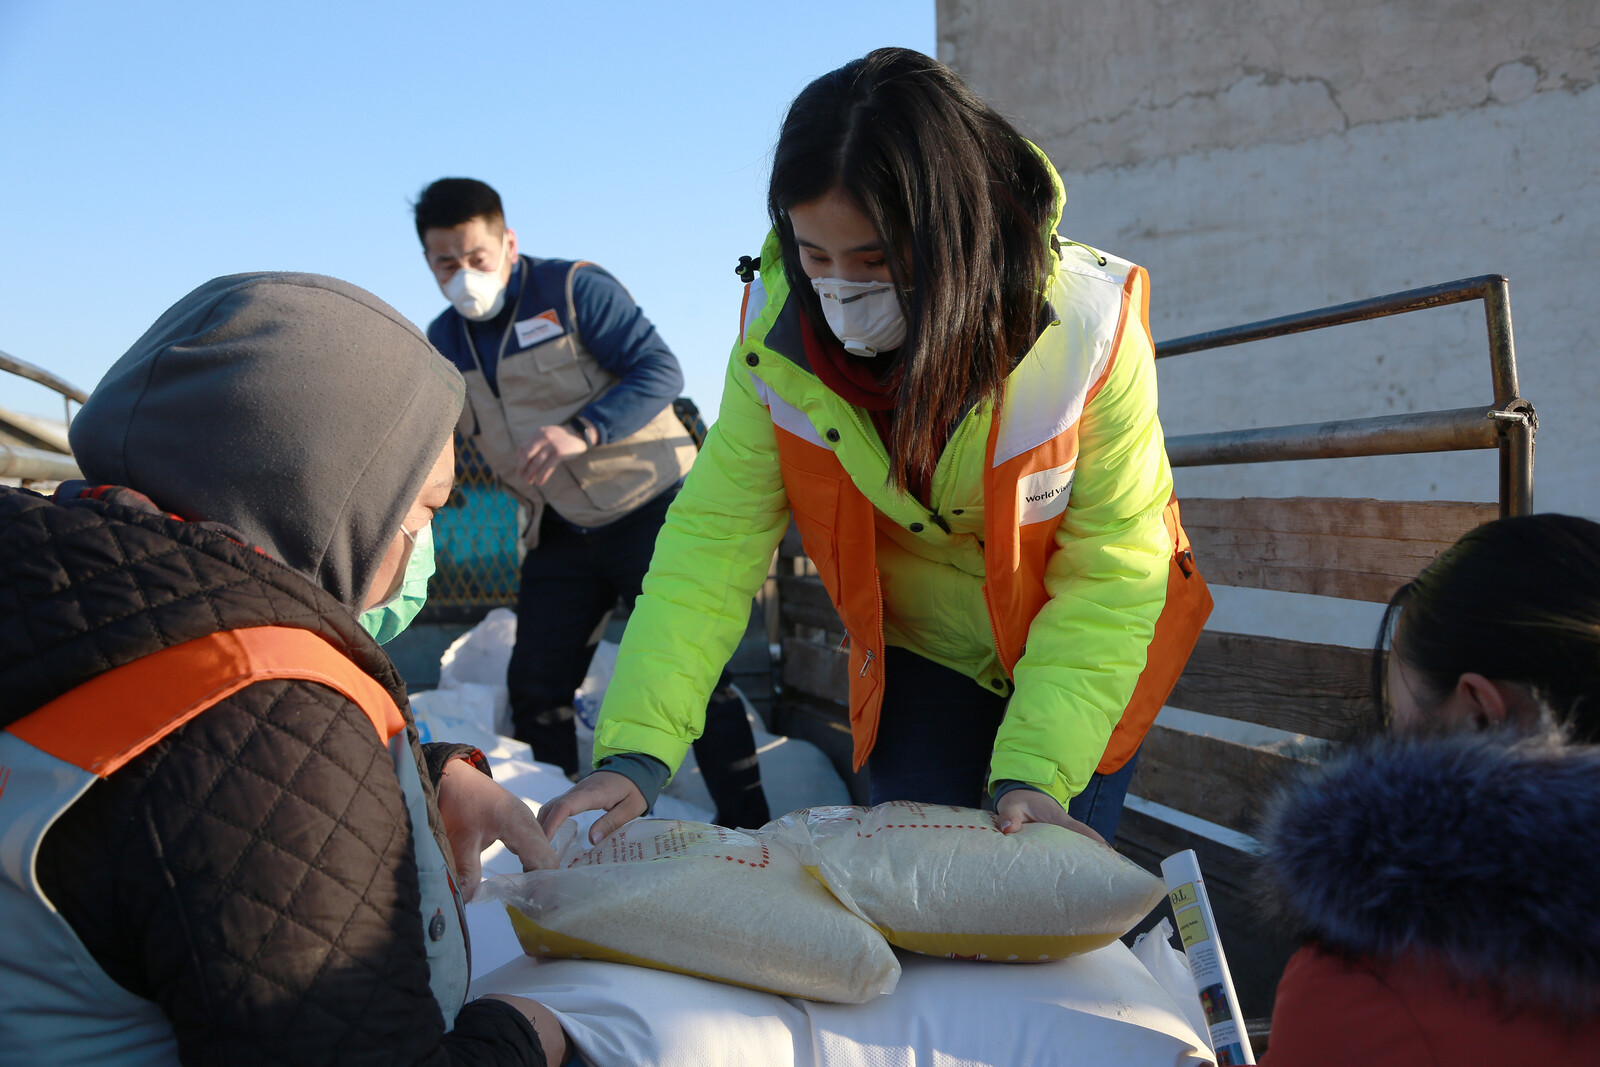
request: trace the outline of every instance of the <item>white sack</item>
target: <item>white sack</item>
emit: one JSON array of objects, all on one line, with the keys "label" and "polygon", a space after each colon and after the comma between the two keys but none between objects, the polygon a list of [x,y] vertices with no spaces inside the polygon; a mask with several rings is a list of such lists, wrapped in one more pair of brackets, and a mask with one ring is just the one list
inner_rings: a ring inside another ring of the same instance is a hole
[{"label": "white sack", "polygon": [[495,716],[492,727],[495,732],[508,735],[512,734],[506,676],[516,632],[516,613],[509,608],[494,608],[477,625],[456,639],[441,656],[439,690],[448,690],[470,684],[492,687],[495,692]]},{"label": "white sack", "polygon": [[452,688],[423,691],[409,694],[410,705],[423,742],[444,740],[475,744],[480,748],[493,747],[499,734],[496,728],[503,689],[476,683],[458,683]]},{"label": "white sack", "polygon": [[1170,940],[1174,932],[1170,922],[1163,917],[1157,926],[1139,935],[1132,945],[1132,952],[1179,1007],[1188,1022],[1209,1046],[1209,1029],[1196,989],[1189,963],[1186,954],[1173,947]]},{"label": "white sack", "polygon": [[1126,1064],[1141,1067],[1195,1067],[1215,1061],[1166,994],[1120,943],[1071,959],[1024,968],[1008,968],[907,956],[896,992],[856,1006],[793,1000],[665,972],[602,962],[519,959],[474,981],[471,996],[493,992],[529,997],[553,1009],[588,1067],[935,1067],[1101,1067]]}]

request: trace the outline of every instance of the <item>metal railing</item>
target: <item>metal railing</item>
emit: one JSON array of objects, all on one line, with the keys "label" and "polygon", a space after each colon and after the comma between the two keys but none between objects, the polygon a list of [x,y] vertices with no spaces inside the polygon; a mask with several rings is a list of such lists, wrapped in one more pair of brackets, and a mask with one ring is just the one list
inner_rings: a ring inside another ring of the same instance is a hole
[{"label": "metal railing", "polygon": [[1507,279],[1500,275],[1485,275],[1157,343],[1158,359],[1476,300],[1484,302],[1493,393],[1492,405],[1367,418],[1175,436],[1167,440],[1169,460],[1174,467],[1420,453],[1497,448],[1499,452],[1499,500],[1502,517],[1532,512],[1534,443],[1538,422],[1533,406],[1519,394]]},{"label": "metal railing", "polygon": [[87,393],[41,368],[0,351],[0,369],[28,379],[45,386],[62,395],[66,400],[75,401],[81,405],[88,400]]},{"label": "metal railing", "polygon": [[70,455],[19,445],[0,442],[0,477],[17,478],[24,481],[62,481],[82,477],[77,465]]},{"label": "metal railing", "polygon": [[[51,443],[23,426],[14,424],[11,420],[0,419],[0,430],[12,438],[14,443],[0,441],[0,477],[16,478],[22,481],[60,481],[82,476],[71,455],[56,450]],[[50,372],[4,352],[0,352],[0,370],[35,382],[60,394],[63,398],[66,420],[70,425],[72,402],[83,403],[88,399],[86,393]]]}]

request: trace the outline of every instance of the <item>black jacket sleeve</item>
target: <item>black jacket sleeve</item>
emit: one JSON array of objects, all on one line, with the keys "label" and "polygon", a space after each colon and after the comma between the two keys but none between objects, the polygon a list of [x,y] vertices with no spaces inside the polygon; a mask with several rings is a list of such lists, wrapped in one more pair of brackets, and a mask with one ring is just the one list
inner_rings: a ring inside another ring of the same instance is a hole
[{"label": "black jacket sleeve", "polygon": [[41,844],[38,869],[42,888],[105,971],[127,990],[158,1003],[172,1023],[184,1064],[452,1064],[543,1065],[535,1031],[517,1011],[500,1002],[468,1003],[450,1034],[429,988],[411,831],[390,757],[361,711],[341,695],[308,681],[271,681],[254,684],[201,714],[91,789],[63,815]]},{"label": "black jacket sleeve", "polygon": [[466,744],[447,742],[432,742],[421,745],[429,779],[436,790],[445,766],[449,761],[458,758],[466,760],[483,774],[493,777],[489,762],[482,752],[474,746]]}]

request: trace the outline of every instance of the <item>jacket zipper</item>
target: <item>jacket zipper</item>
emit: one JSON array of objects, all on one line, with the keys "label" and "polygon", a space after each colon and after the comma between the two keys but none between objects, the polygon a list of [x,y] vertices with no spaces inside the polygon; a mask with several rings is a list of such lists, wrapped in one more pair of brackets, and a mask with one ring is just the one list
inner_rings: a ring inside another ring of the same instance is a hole
[{"label": "jacket zipper", "polygon": [[[877,647],[884,647],[884,641],[882,629],[883,601],[881,589],[881,576],[875,565],[874,572],[874,582],[878,608],[877,615]],[[860,676],[865,677],[866,670],[873,658],[873,650],[869,647]]]}]

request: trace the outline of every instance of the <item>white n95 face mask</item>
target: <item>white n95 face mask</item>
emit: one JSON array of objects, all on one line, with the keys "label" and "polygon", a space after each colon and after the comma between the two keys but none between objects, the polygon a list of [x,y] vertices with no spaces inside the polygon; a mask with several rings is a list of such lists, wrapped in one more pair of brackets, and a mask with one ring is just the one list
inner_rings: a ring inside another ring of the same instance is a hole
[{"label": "white n95 face mask", "polygon": [[904,341],[907,324],[892,282],[854,282],[833,278],[812,279],[812,285],[820,299],[825,319],[848,353],[856,356],[869,357],[897,348]]},{"label": "white n95 face mask", "polygon": [[445,282],[440,285],[441,290],[462,317],[474,321],[485,321],[494,317],[504,306],[506,286],[499,275],[507,250],[507,239],[503,238],[500,258],[495,267],[487,272],[463,266]]}]

